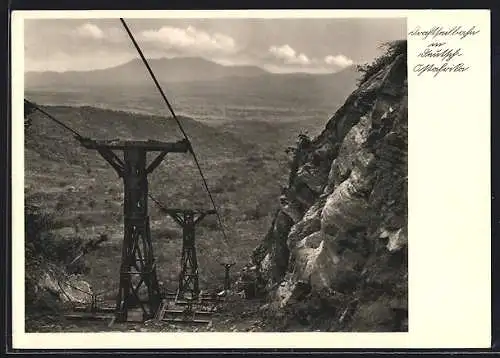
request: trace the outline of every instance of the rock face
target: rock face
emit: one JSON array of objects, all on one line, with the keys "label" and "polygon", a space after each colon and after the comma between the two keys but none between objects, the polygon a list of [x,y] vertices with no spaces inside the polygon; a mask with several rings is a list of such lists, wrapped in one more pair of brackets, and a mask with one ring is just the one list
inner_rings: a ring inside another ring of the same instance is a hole
[{"label": "rock face", "polygon": [[[311,140],[301,135],[292,162],[288,186],[283,191],[280,200],[281,207],[277,212],[268,233],[260,245],[254,250],[252,266],[258,281],[275,310],[288,312],[291,317],[298,312],[294,307],[305,306],[306,318],[301,319],[302,324],[313,326],[321,321],[325,330],[349,331],[407,331],[407,85],[406,42],[403,50],[392,54],[382,66],[364,80],[328,122],[321,135]],[[321,300],[323,309],[318,309],[317,305]]]}]

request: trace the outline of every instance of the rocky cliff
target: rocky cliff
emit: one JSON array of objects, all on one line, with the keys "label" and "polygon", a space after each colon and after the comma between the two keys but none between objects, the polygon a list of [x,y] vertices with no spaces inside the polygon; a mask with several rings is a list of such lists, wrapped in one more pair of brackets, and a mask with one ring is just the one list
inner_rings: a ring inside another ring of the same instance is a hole
[{"label": "rocky cliff", "polygon": [[243,277],[253,277],[255,287],[268,297],[268,316],[279,317],[285,330],[293,330],[300,326],[331,331],[407,331],[407,87],[406,42],[402,40],[389,48],[388,52],[366,68],[358,87],[327,123],[322,133],[312,140],[302,134],[292,156],[289,181],[280,198],[280,207],[266,236],[253,253],[252,262],[245,270]]}]

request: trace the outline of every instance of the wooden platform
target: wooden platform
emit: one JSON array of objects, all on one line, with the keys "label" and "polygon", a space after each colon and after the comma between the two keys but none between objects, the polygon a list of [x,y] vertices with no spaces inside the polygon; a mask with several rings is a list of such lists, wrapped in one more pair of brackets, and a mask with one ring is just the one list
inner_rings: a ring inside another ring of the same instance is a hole
[{"label": "wooden platform", "polygon": [[[106,302],[108,303],[102,303],[97,307],[93,310],[91,310],[90,306],[86,306],[82,305],[73,307],[73,312],[64,315],[65,318],[71,320],[107,320],[112,321],[115,317],[115,307],[113,303]],[[143,323],[143,313],[141,309],[135,308],[133,309],[129,309],[127,317],[127,322],[136,323]]]},{"label": "wooden platform", "polygon": [[[114,313],[115,311],[115,307],[97,307],[94,312],[97,313]],[[74,311],[79,312],[90,312],[89,308],[85,306],[77,306],[73,308]]]},{"label": "wooden platform", "polygon": [[197,324],[209,324],[211,321],[211,317],[213,313],[211,310],[204,310],[200,309],[200,305],[191,302],[189,307],[187,301],[183,304],[178,301],[172,301],[168,299],[164,299],[161,304],[159,309],[155,317],[156,321],[160,321],[174,323]]},{"label": "wooden platform", "polygon": [[[207,302],[213,303],[225,301],[223,296],[219,296],[212,294],[203,294],[198,298],[198,302]],[[191,301],[183,298],[179,298],[176,300],[177,297],[175,293],[167,293],[163,295],[164,298],[173,301],[177,300],[176,301],[176,303],[183,304],[187,304],[190,302],[196,302],[196,300]]]}]

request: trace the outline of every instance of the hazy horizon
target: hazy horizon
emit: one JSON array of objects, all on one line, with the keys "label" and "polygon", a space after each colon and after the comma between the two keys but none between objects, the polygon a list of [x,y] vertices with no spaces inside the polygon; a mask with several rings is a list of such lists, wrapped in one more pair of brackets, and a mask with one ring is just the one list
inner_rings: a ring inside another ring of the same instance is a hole
[{"label": "hazy horizon", "polygon": [[[325,74],[332,74],[340,72],[356,66],[352,64],[346,67],[341,68],[337,71],[333,72],[318,72],[320,73],[303,71],[301,69],[291,72],[272,72],[265,68],[258,65],[246,64],[221,64],[211,60],[204,58],[200,56],[194,56],[172,57],[165,56],[163,57],[151,57],[147,58],[148,61],[169,60],[178,59],[183,60],[194,59],[201,60],[213,63],[225,67],[234,67],[238,68],[251,67],[258,68],[266,73],[273,74],[304,74],[308,75]],[[128,64],[136,61],[142,63],[141,58],[131,59],[127,61],[113,65],[109,67],[92,69],[87,69],[65,70],[61,71],[45,70],[41,70],[25,71],[25,73],[52,72],[59,73],[63,74],[69,72],[89,72],[93,71],[110,69]]]}]

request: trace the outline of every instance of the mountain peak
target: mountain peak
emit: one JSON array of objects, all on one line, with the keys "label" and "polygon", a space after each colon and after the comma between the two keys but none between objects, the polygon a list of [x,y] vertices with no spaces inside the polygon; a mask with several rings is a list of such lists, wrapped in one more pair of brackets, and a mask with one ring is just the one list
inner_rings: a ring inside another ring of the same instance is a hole
[{"label": "mountain peak", "polygon": [[[150,59],[148,61],[155,74],[160,80],[168,82],[180,82],[209,81],[237,77],[247,78],[260,76],[269,73],[258,66],[227,66],[219,64],[201,57],[182,57],[168,58],[164,57]],[[74,72],[57,75],[48,72],[32,73],[27,73],[25,78],[27,87],[35,87],[51,85],[57,85],[58,87],[73,86],[82,82],[98,86],[108,86],[112,83],[119,83],[124,86],[132,86],[143,84],[145,80],[150,80],[142,75],[146,69],[142,63],[141,59],[137,58],[123,64],[113,67],[100,70]]]}]

